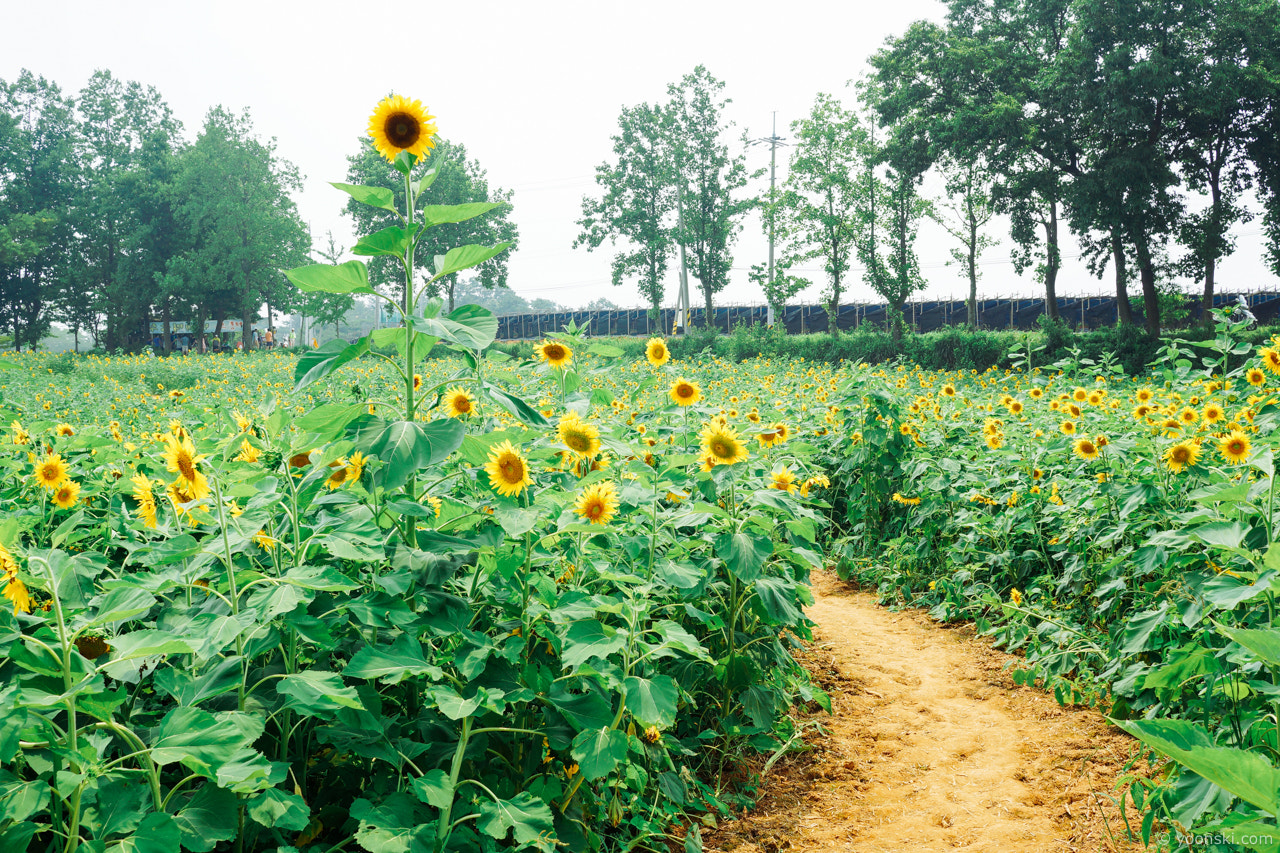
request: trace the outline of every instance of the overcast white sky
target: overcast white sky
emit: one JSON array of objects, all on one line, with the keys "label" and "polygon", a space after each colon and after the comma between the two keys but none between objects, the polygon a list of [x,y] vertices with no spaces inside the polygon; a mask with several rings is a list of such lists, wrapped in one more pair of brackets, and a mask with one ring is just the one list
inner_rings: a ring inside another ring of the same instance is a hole
[{"label": "overcast white sky", "polygon": [[[602,296],[622,305],[640,305],[634,286],[611,287],[608,245],[594,252],[572,248],[583,194],[594,194],[593,168],[609,157],[620,106],[664,99],[667,86],[701,63],[726,84],[735,141],[743,129],[767,137],[772,112],[777,110],[779,133],[807,112],[819,90],[851,98],[845,83],[865,73],[867,57],[916,19],[943,17],[943,4],[924,0],[879,3],[796,0],[774,3],[693,0],[489,2],[430,4],[213,0],[207,3],[62,0],[54,22],[44,3],[4,3],[0,79],[11,80],[25,67],[74,94],[99,67],[159,89],[194,140],[208,107],[248,108],[261,136],[277,138],[279,154],[301,168],[307,187],[297,202],[318,241],[328,229],[347,247],[355,240],[341,211],[345,196],[326,183],[345,179],[346,156],[354,151],[375,103],[390,90],[419,99],[436,115],[442,137],[465,144],[488,172],[491,185],[512,189],[521,243],[510,264],[510,287],[528,298],[544,297],[575,307]],[[1264,267],[1257,222],[1239,227],[1238,253],[1219,268],[1219,290],[1254,289],[1280,284]],[[930,297],[963,296],[968,287],[957,267],[946,265],[951,239],[934,224],[924,225],[917,246]],[[748,267],[768,257],[758,218],[751,218],[734,249],[733,282],[717,302],[763,304],[762,295],[747,280]],[[1006,243],[985,253],[981,291],[991,296],[1037,295],[1036,280],[1013,273]],[[1068,259],[1058,287],[1063,294],[1106,293],[1111,288]],[[749,168],[768,166],[767,147],[749,148]],[[850,289],[850,300],[873,298],[860,282]],[[779,180],[785,175],[786,149],[779,149]],[[674,270],[666,302],[675,302]]]}]

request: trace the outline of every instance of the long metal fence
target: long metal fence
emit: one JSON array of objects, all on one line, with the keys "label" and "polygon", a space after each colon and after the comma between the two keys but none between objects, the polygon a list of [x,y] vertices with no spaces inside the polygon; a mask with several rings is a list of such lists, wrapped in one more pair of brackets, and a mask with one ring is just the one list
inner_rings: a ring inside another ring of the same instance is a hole
[{"label": "long metal fence", "polygon": [[[647,309],[587,310],[531,313],[499,317],[498,337],[505,340],[538,339],[572,322],[587,329],[591,336],[646,336],[671,334],[677,317],[676,309],[664,308],[653,318]],[[1043,297],[1002,297],[978,300],[979,327],[991,329],[1033,329],[1045,311],[1046,301]],[[1118,312],[1116,296],[1058,296],[1058,315],[1074,327],[1093,328],[1117,323]],[[905,303],[903,311],[906,322],[919,331],[930,331],[967,322],[967,309],[965,300],[921,300]],[[815,305],[787,306],[777,319],[791,333],[829,331],[831,319],[825,306]],[[765,324],[768,307],[759,305],[731,305],[714,308],[709,323],[725,333],[739,326]],[[850,330],[868,324],[885,328],[888,312],[884,303],[840,304],[835,321],[840,330]],[[1280,291],[1235,292],[1214,294],[1214,307],[1222,308],[1235,302],[1238,295],[1243,296],[1255,315],[1265,323],[1280,315]],[[690,325],[698,329],[709,325],[705,307],[690,310]],[[1200,311],[1201,297],[1187,297],[1186,306],[1194,317]]]}]

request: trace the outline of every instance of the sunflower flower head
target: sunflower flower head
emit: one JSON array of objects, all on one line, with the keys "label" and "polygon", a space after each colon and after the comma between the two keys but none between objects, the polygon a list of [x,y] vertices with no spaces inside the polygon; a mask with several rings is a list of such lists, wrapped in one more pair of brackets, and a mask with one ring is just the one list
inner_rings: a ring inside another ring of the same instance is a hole
[{"label": "sunflower flower head", "polygon": [[690,406],[698,402],[701,397],[701,389],[696,383],[679,377],[670,387],[669,396],[672,401],[681,407]]},{"label": "sunflower flower head", "polygon": [[708,469],[717,465],[728,465],[745,461],[748,457],[746,446],[732,427],[710,422],[703,429],[700,437],[704,460],[709,463]]},{"label": "sunflower flower head", "polygon": [[573,452],[584,457],[593,457],[600,452],[601,446],[599,430],[592,424],[582,420],[575,412],[569,412],[561,418],[558,428],[558,433],[560,441]]},{"label": "sunflower flower head", "polygon": [[419,158],[435,147],[435,138],[438,128],[420,100],[411,100],[399,95],[392,95],[379,102],[369,120],[368,133],[377,152],[389,161],[394,161],[401,152],[407,152]]},{"label": "sunflower flower head", "polygon": [[559,341],[546,341],[534,347],[534,352],[538,358],[554,368],[564,368],[572,362],[573,354],[571,348]]},{"label": "sunflower flower head", "polygon": [[1234,430],[1219,441],[1219,450],[1224,458],[1229,464],[1236,465],[1241,464],[1248,459],[1251,447],[1250,438],[1240,430]]},{"label": "sunflower flower head", "polygon": [[670,359],[670,352],[663,338],[657,337],[647,340],[645,352],[648,362],[655,367],[659,367],[667,363]]},{"label": "sunflower flower head", "polygon": [[774,489],[790,493],[794,493],[798,488],[795,474],[790,470],[789,466],[784,465],[771,471],[769,478],[768,488]]},{"label": "sunflower flower head", "polygon": [[68,466],[59,454],[50,453],[35,463],[34,477],[37,483],[44,488],[51,491],[55,490],[68,477]]},{"label": "sunflower flower head", "polygon": [[575,513],[585,520],[593,524],[605,525],[613,518],[619,508],[619,501],[613,481],[606,480],[587,487],[576,500],[574,506]]},{"label": "sunflower flower head", "polygon": [[514,497],[532,484],[527,461],[508,439],[491,448],[485,470],[494,491],[506,497]]},{"label": "sunflower flower head", "polygon": [[70,509],[75,506],[79,498],[81,488],[80,484],[68,479],[62,482],[54,489],[52,499],[55,505],[63,509]]},{"label": "sunflower flower head", "polygon": [[444,400],[446,415],[451,418],[467,418],[475,412],[475,398],[466,390],[460,387],[455,387],[450,389],[445,393]]}]

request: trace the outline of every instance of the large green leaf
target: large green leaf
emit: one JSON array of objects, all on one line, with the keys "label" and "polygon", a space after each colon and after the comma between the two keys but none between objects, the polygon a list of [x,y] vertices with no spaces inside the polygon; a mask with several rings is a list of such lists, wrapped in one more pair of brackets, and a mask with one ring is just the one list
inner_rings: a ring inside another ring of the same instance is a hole
[{"label": "large green leaf", "polygon": [[210,853],[220,841],[232,840],[237,834],[237,798],[232,792],[208,782],[197,791],[191,799],[174,817],[180,833],[182,847],[193,853]]},{"label": "large green leaf", "polygon": [[679,690],[678,685],[672,677],[665,675],[658,675],[651,679],[630,676],[626,678],[624,684],[627,710],[639,721],[665,728],[670,726],[675,722]]},{"label": "large green leaf", "polygon": [[1177,761],[1201,776],[1272,816],[1280,816],[1280,769],[1274,766],[1261,753],[1217,746],[1208,731],[1196,724],[1185,720],[1111,720],[1118,726],[1157,751]]},{"label": "large green leaf", "polygon": [[347,184],[333,182],[332,186],[345,192],[358,202],[374,207],[395,212],[397,211],[392,190],[386,188]]},{"label": "large green leaf", "polygon": [[519,397],[509,393],[495,385],[485,382],[482,389],[496,402],[522,422],[528,425],[539,427],[547,426],[549,422],[545,416],[538,410]]},{"label": "large green leaf", "polygon": [[25,781],[5,771],[0,771],[0,821],[24,821],[36,813],[44,811],[49,804],[51,789],[47,781]]},{"label": "large green leaf", "polygon": [[244,713],[226,712],[216,715],[193,707],[178,707],[169,712],[157,727],[151,751],[152,761],[161,766],[179,762],[195,773],[214,778],[218,767],[232,760],[243,749],[251,746],[264,730],[264,721],[258,716]]},{"label": "large green leaf", "polygon": [[416,232],[416,228],[408,229],[397,226],[389,226],[359,240],[351,250],[353,254],[368,256],[403,256],[408,248],[412,235]]},{"label": "large green leaf", "polygon": [[299,359],[294,372],[295,392],[326,376],[345,364],[360,357],[369,351],[369,339],[365,336],[355,343],[348,345],[343,339],[335,339],[327,342],[319,348],[307,351]]},{"label": "large green leaf", "polygon": [[310,821],[310,809],[301,796],[274,787],[263,791],[250,801],[247,810],[248,816],[256,822],[267,828],[277,828],[294,831],[300,831],[306,828]]},{"label": "large green leaf", "polygon": [[419,327],[428,333],[440,339],[477,352],[486,348],[495,340],[498,327],[497,317],[489,310],[477,305],[469,304],[461,306],[449,314],[447,318],[428,317],[416,321]]},{"label": "large green leaf", "polygon": [[496,208],[504,206],[501,202],[475,202],[451,205],[425,205],[420,211],[424,227],[430,227],[436,225],[462,222],[484,214]]},{"label": "large green leaf", "polygon": [[549,851],[553,849],[553,815],[547,804],[526,791],[522,791],[509,800],[484,800],[479,807],[480,818],[477,824],[481,831],[493,838],[503,840],[509,830],[514,830],[515,841],[521,846],[535,846],[541,850]]},{"label": "large green leaf", "polygon": [[565,668],[576,668],[593,657],[605,658],[622,650],[626,641],[625,635],[597,620],[590,619],[574,622],[565,633],[562,663]]},{"label": "large green leaf", "polygon": [[1121,634],[1120,655],[1132,655],[1144,650],[1152,634],[1163,624],[1169,605],[1166,601],[1157,608],[1139,613],[1129,619]]},{"label": "large green leaf", "polygon": [[365,799],[358,799],[353,802],[350,811],[351,817],[360,821],[356,839],[363,848],[371,853],[426,853],[433,848],[430,843],[435,832],[434,824],[424,823],[417,815],[413,800],[406,792],[393,793],[377,806]]},{"label": "large green leaf", "polygon": [[1215,623],[1216,630],[1250,651],[1262,661],[1272,666],[1280,666],[1280,629],[1273,628],[1261,630],[1232,628]]},{"label": "large green leaf", "polygon": [[136,669],[140,660],[171,654],[190,653],[194,651],[188,641],[168,632],[154,629],[145,629],[118,636],[112,639],[111,644],[112,648],[110,660],[106,663],[99,666],[100,670],[115,678],[119,678]]},{"label": "large green leaf", "polygon": [[411,787],[418,799],[438,809],[448,808],[453,802],[454,788],[447,773],[441,769],[434,769],[415,779],[411,782]]},{"label": "large green leaf", "polygon": [[342,672],[346,677],[369,679],[380,679],[385,684],[397,684],[409,677],[425,675],[433,679],[443,678],[443,671],[437,666],[426,662],[420,642],[409,634],[402,634],[389,646],[366,646],[357,651]]},{"label": "large green leaf", "polygon": [[374,290],[370,287],[367,267],[363,262],[354,260],[339,265],[313,264],[285,271],[286,277],[304,292],[323,292],[343,294],[375,294]]},{"label": "large green leaf", "polygon": [[778,578],[761,577],[755,583],[755,590],[763,609],[763,614],[769,622],[774,624],[795,625],[802,620],[796,583]]},{"label": "large green leaf", "polygon": [[715,553],[738,579],[748,584],[761,577],[763,566],[773,550],[773,543],[768,537],[751,535],[744,533],[727,533],[717,536],[715,543]]},{"label": "large green leaf", "polygon": [[284,677],[277,684],[277,691],[290,699],[288,704],[291,709],[308,716],[323,716],[341,708],[364,709],[354,689],[344,685],[340,676],[336,673],[308,669]]},{"label": "large green leaf", "polygon": [[572,744],[571,755],[579,764],[580,770],[588,781],[592,781],[604,777],[625,760],[628,746],[628,738],[625,733],[609,727],[580,732],[574,739]]},{"label": "large green leaf", "polygon": [[93,803],[83,814],[83,825],[98,839],[106,839],[112,836],[134,831],[139,825],[146,811],[148,791],[134,780],[118,776],[114,778],[107,777],[99,780]]},{"label": "large green leaf", "polygon": [[179,848],[181,840],[181,831],[178,821],[172,816],[163,812],[153,812],[143,818],[136,831],[131,835],[109,846],[106,853],[172,853]]},{"label": "large green leaf", "polygon": [[353,420],[367,410],[363,404],[330,403],[319,406],[295,420],[294,425],[304,432],[316,435],[325,440],[333,440]]},{"label": "large green leaf", "polygon": [[386,464],[378,471],[379,485],[387,489],[398,489],[417,471],[442,462],[461,445],[466,429],[459,419],[442,419],[423,424],[411,421],[386,421],[373,417],[366,417],[355,423],[353,439],[358,449],[381,460]]},{"label": "large green leaf", "polygon": [[437,270],[432,279],[433,281],[456,272],[476,266],[494,257],[512,245],[507,241],[493,246],[471,245],[456,248],[449,251],[442,257],[437,257],[436,262]]}]

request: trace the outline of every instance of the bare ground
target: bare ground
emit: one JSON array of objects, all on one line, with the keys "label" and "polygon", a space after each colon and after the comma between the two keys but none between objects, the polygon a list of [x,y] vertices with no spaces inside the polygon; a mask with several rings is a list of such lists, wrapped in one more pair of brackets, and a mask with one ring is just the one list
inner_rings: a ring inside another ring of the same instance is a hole
[{"label": "bare ground", "polygon": [[1005,666],[1015,659],[996,651],[969,629],[943,628],[922,613],[888,611],[825,572],[813,578],[816,602],[808,614],[817,624],[814,644],[802,662],[831,696],[834,713],[803,714],[809,750],[783,758],[764,779],[764,797],[753,812],[706,835],[705,850],[741,853],[774,853],[778,851],[841,851],[845,853],[956,851],[1015,853],[1141,850],[1125,840],[1124,822],[1113,802],[1115,780],[1136,748],[1134,740],[1110,726],[1094,709],[1061,707],[1042,690],[1014,685]]}]

